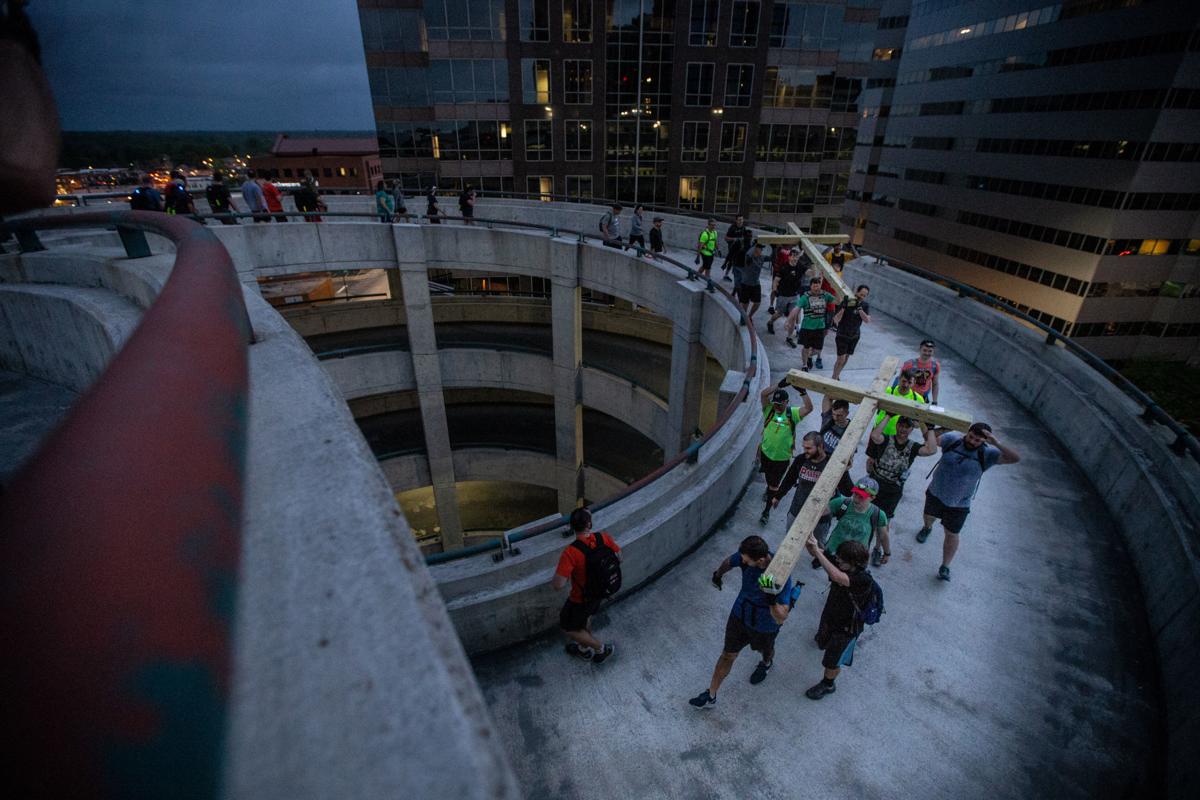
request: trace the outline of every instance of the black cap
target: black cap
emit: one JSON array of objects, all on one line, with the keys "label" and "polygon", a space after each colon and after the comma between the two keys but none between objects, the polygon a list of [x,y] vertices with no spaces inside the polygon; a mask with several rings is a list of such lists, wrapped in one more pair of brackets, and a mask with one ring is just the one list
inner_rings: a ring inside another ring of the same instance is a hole
[{"label": "black cap", "polygon": [[789,398],[786,390],[782,389],[776,389],[772,396],[772,402],[786,404]]}]

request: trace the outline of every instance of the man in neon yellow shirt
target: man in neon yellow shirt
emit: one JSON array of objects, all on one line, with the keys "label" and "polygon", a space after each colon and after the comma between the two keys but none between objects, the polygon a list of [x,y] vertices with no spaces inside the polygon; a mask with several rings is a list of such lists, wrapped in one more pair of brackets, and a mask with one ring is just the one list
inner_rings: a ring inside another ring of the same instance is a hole
[{"label": "man in neon yellow shirt", "polygon": [[[915,377],[914,370],[908,369],[901,372],[895,385],[887,388],[884,393],[901,398],[924,404],[927,400],[912,388]],[[896,426],[899,415],[891,415],[891,418],[881,432],[884,436],[894,436],[896,432]],[[881,409],[873,422],[873,427],[877,427],[889,413]]]},{"label": "man in neon yellow shirt", "polygon": [[716,253],[718,238],[715,219],[710,218],[707,222],[707,228],[700,233],[697,245],[697,263],[702,263],[701,268],[698,272],[699,276],[705,278],[709,277],[714,257]]},{"label": "man in neon yellow shirt", "polygon": [[760,396],[763,412],[761,423],[762,427],[759,458],[761,468],[768,486],[764,494],[765,507],[760,517],[760,524],[765,525],[769,518],[772,500],[792,459],[798,423],[813,409],[813,404],[805,389],[796,389],[804,400],[804,407],[788,406],[787,378],[783,378],[775,387],[766,387]]}]

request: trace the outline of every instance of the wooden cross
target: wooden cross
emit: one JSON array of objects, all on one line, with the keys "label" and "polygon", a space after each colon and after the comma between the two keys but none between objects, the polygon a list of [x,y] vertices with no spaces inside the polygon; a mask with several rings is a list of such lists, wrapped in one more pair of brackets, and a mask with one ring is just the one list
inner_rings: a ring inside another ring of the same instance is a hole
[{"label": "wooden cross", "polygon": [[840,301],[852,293],[839,274],[817,249],[816,244],[848,243],[849,237],[844,234],[812,235],[804,233],[795,223],[788,222],[789,234],[769,234],[756,237],[758,241],[765,244],[800,244],[809,258],[820,271],[834,290],[835,300]]},{"label": "wooden cross", "polygon": [[[930,406],[884,393],[899,363],[899,358],[890,355],[883,362],[871,386],[865,391],[845,383],[791,369],[786,378],[791,385],[857,403],[857,408],[833,453],[829,457],[829,463],[821,473],[767,568],[762,578],[773,581],[774,592],[779,591],[802,557],[806,540],[827,508],[864,435],[869,431],[878,410],[909,417],[924,422],[958,431],[966,431],[972,423],[970,417],[935,406]],[[772,588],[763,586],[763,591],[772,592]]]}]

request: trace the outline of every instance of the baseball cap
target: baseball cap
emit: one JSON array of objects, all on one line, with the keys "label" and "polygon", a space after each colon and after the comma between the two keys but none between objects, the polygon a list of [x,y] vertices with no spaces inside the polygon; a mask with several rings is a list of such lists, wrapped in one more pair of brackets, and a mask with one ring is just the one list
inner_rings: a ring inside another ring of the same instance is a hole
[{"label": "baseball cap", "polygon": [[879,487],[877,482],[871,478],[864,478],[859,480],[851,492],[860,496],[873,498],[877,495]]},{"label": "baseball cap", "polygon": [[777,389],[772,395],[772,403],[786,404],[789,397],[787,391],[783,389]]},{"label": "baseball cap", "polygon": [[920,347],[931,347],[931,348],[935,347],[935,342],[929,338],[924,340],[920,342]]}]

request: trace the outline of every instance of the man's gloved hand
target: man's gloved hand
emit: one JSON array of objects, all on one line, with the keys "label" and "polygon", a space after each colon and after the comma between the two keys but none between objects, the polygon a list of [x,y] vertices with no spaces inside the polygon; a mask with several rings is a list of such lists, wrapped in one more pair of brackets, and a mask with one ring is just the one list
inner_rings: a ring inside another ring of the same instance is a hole
[{"label": "man's gloved hand", "polygon": [[787,377],[784,377],[778,382],[777,387],[781,389],[785,389],[789,387],[789,383]]},{"label": "man's gloved hand", "polygon": [[694,261],[694,264],[700,264],[700,258],[699,254],[697,254]]},{"label": "man's gloved hand", "polygon": [[714,571],[711,580],[713,585],[719,590],[723,590],[723,577],[720,572]]},{"label": "man's gloved hand", "polygon": [[778,594],[783,587],[775,583],[775,578],[768,573],[763,573],[758,580],[758,585],[761,591],[770,594]]}]

